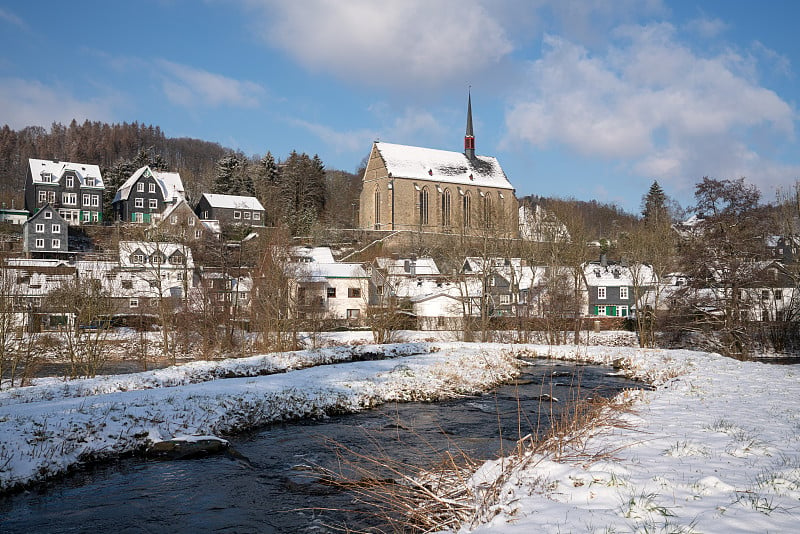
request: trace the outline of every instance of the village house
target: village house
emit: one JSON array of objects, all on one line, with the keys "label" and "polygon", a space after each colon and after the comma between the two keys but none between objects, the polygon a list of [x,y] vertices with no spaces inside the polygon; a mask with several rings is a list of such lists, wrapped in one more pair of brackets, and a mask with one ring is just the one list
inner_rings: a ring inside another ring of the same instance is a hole
[{"label": "village house", "polygon": [[66,254],[68,250],[68,225],[64,218],[47,202],[29,219],[23,224],[23,251],[30,257],[49,257]]},{"label": "village house", "polygon": [[239,224],[240,225],[263,226],[265,218],[265,210],[256,197],[203,193],[195,208],[195,212],[202,220],[218,220],[222,226]]},{"label": "village house", "polygon": [[307,319],[329,320],[351,324],[363,324],[369,296],[369,276],[360,263],[335,262],[328,247],[296,247],[291,251],[292,262],[287,264],[287,275],[292,279],[292,292],[296,308],[294,312],[298,318]]},{"label": "village house", "polygon": [[201,240],[210,235],[216,238],[218,235],[200,220],[200,219],[184,199],[180,199],[174,204],[170,206],[163,212],[150,233],[154,235],[169,236],[176,240],[185,241],[196,241]]},{"label": "village house", "polygon": [[150,224],[159,221],[163,212],[169,207],[181,200],[185,200],[184,186],[178,173],[158,171],[152,170],[148,165],[139,169],[118,189],[112,202],[112,206],[117,220],[122,222],[143,223]]},{"label": "village house", "polygon": [[78,225],[88,223],[100,223],[103,219],[103,201],[104,183],[98,166],[89,164],[66,162],[55,160],[30,159],[26,174],[25,193],[25,209],[33,215],[46,204],[52,205],[69,225]]},{"label": "village house", "polygon": [[476,155],[470,96],[468,103],[467,124],[463,153],[380,142],[374,142],[363,177],[359,218],[361,228],[373,230],[406,230],[481,235],[490,234],[506,237],[516,237],[518,233],[518,208],[515,192],[496,158]]},{"label": "village house", "polygon": [[646,293],[658,282],[652,270],[648,265],[638,264],[634,270],[628,265],[621,262],[608,261],[604,255],[597,261],[587,262],[584,266],[584,277],[587,295],[587,315],[601,317],[628,317],[639,301],[644,301]]}]

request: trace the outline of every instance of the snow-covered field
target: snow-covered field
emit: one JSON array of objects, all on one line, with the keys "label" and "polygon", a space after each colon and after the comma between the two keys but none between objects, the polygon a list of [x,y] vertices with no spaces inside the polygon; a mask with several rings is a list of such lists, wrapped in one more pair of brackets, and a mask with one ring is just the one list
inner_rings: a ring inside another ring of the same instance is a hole
[{"label": "snow-covered field", "polygon": [[[539,356],[613,365],[654,386],[653,390],[625,393],[633,399],[633,413],[622,413],[623,426],[597,426],[579,454],[527,456],[505,481],[487,523],[470,527],[476,532],[793,532],[800,523],[800,367],[735,361],[715,354],[678,350],[644,350],[619,346],[611,338],[605,346],[563,346],[411,342],[382,347],[361,345],[258,356],[245,359],[195,363],[157,371],[66,382],[45,378],[32,387],[0,392],[0,490],[49,477],[94,459],[141,450],[154,440],[184,435],[224,435],[277,420],[359,410],[392,400],[437,399],[486,389],[517,374],[520,358]],[[476,487],[489,487],[499,474],[500,460],[486,463],[472,479]],[[603,453],[593,461],[587,460],[592,453]],[[371,357],[384,358],[371,361],[352,361]]]},{"label": "snow-covered field", "polygon": [[[707,533],[798,532],[800,528],[800,367],[737,361],[714,354],[686,351],[619,349],[581,347],[577,353],[594,362],[615,362],[658,385],[654,391],[638,391],[633,413],[623,415],[624,427],[598,427],[584,449],[570,459],[555,460],[552,455],[526,458],[501,488],[501,499],[494,509],[499,512],[491,521],[474,529],[475,533],[584,532],[634,532]],[[475,485],[496,479],[500,462],[488,462],[474,477]],[[551,355],[573,360],[576,347],[553,347]],[[592,463],[586,455],[605,451],[610,457]]]}]

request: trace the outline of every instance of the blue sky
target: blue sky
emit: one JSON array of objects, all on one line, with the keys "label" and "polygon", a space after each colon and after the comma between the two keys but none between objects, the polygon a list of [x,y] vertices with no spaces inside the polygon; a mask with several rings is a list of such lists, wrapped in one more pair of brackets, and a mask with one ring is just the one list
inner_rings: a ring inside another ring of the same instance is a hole
[{"label": "blue sky", "polygon": [[14,128],[84,120],[156,124],[170,137],[195,137],[254,154],[270,152],[283,159],[293,150],[319,155],[328,167],[354,171],[375,140],[462,151],[467,92],[471,85],[477,153],[497,156],[519,196],[534,194],[611,202],[636,213],[653,179],[684,206],[691,204],[694,184],[704,176],[735,178],[743,176],[760,187],[767,201],[800,178],[800,147],[795,129],[797,121],[800,1],[543,0],[269,0],[7,1],[0,1],[0,121]]}]

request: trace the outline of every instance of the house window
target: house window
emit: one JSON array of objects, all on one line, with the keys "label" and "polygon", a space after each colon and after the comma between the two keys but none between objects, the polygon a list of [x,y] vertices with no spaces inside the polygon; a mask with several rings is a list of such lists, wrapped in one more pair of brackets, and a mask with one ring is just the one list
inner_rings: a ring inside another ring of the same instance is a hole
[{"label": "house window", "polygon": [[261,219],[261,214],[258,212],[254,212],[253,215],[253,220],[255,220],[257,221]]},{"label": "house window", "polygon": [[137,183],[137,187],[136,191],[139,192],[144,192],[144,185],[146,185],[142,182],[138,182],[140,183]]},{"label": "house window", "polygon": [[156,191],[156,184],[154,183],[150,183],[149,186],[149,193],[155,193]]},{"label": "house window", "polygon": [[140,253],[136,253],[132,255],[131,259],[132,263],[139,264],[144,264],[145,262],[145,258],[144,254]]},{"label": "house window", "polygon": [[600,299],[606,299],[606,287],[598,287],[597,290],[597,298]]},{"label": "house window", "polygon": [[157,199],[149,199],[149,208],[152,209],[157,209],[158,205],[158,203]]},{"label": "house window", "polygon": [[60,249],[60,239],[52,239],[51,242],[51,248],[56,249]]},{"label": "house window", "polygon": [[70,188],[74,187],[74,177],[72,176],[67,176],[66,179],[65,187]]},{"label": "house window", "polygon": [[51,227],[51,233],[57,234],[61,232],[60,228],[60,224],[52,224]]},{"label": "house window", "polygon": [[625,300],[629,298],[629,294],[628,287],[620,287],[620,294],[619,296],[621,300]]},{"label": "house window", "polygon": [[597,315],[600,316],[606,316],[606,306],[597,306]]},{"label": "house window", "polygon": [[45,191],[39,191],[38,194],[38,203],[42,204],[47,202],[47,192]]},{"label": "house window", "polygon": [[360,310],[358,309],[347,309],[346,313],[347,319],[358,319],[360,316]]},{"label": "house window", "polygon": [[143,208],[144,206],[144,199],[142,198],[135,198],[134,201],[134,207],[137,208]]},{"label": "house window", "polygon": [[200,239],[202,236],[202,231],[200,230],[196,230],[195,233],[195,239]]},{"label": "house window", "polygon": [[250,220],[251,218],[251,212],[246,211],[242,213],[245,220]]},{"label": "house window", "polygon": [[359,288],[348,288],[348,298],[360,298],[361,296],[361,289]]},{"label": "house window", "polygon": [[183,281],[184,277],[182,272],[178,272],[176,276],[176,279],[179,281]]},{"label": "house window", "polygon": [[48,183],[52,182],[52,177],[51,173],[47,172],[42,172],[41,175],[41,181],[47,183]]},{"label": "house window", "polygon": [[99,207],[99,202],[100,196],[98,195],[92,195],[91,204],[92,207]]},{"label": "house window", "polygon": [[236,219],[241,219],[241,212],[239,211],[234,211],[233,214],[233,218]]},{"label": "house window", "polygon": [[769,290],[762,290],[761,293],[761,299],[764,300],[768,300],[769,298]]},{"label": "house window", "polygon": [[96,211],[94,212],[92,212],[92,218],[93,222],[99,222],[100,218],[100,213]]},{"label": "house window", "polygon": [[91,216],[91,212],[87,211],[84,211],[83,214],[83,221],[86,222],[90,222]]},{"label": "house window", "polygon": [[90,206],[91,200],[91,195],[87,194],[83,194],[82,197],[82,205],[85,206]]},{"label": "house window", "polygon": [[188,217],[187,222],[189,226],[194,226],[196,221],[194,217]]},{"label": "house window", "polygon": [[35,228],[35,232],[38,233],[44,233],[45,229],[45,224],[43,223],[36,223]]},{"label": "house window", "polygon": [[130,298],[129,301],[129,307],[132,308],[138,308],[139,306],[139,299],[137,298]]},{"label": "house window", "polygon": [[132,222],[141,223],[143,222],[143,214],[140,212],[136,212],[132,214]]},{"label": "house window", "polygon": [[49,202],[54,204],[56,200],[56,192],[54,191],[49,191],[47,194],[48,203]]},{"label": "house window", "polygon": [[336,298],[336,288],[334,287],[328,287],[327,290],[327,297],[330,298]]},{"label": "house window", "polygon": [[202,212],[202,218],[208,220],[209,218],[209,212],[210,211],[206,210]]},{"label": "house window", "polygon": [[75,193],[63,193],[62,196],[62,201],[64,205],[77,205],[77,194]]},{"label": "house window", "polygon": [[623,317],[627,317],[629,309],[628,306],[620,306],[617,308],[618,314],[618,316]]},{"label": "house window", "polygon": [[46,219],[52,219],[52,212],[50,211],[46,211],[43,216],[45,220]]},{"label": "house window", "polygon": [[780,289],[775,289],[774,292],[774,296],[775,300],[781,300],[783,299],[782,290]]},{"label": "house window", "polygon": [[35,240],[35,248],[44,248],[45,244],[45,240],[40,238]]},{"label": "house window", "polygon": [[94,187],[95,185],[95,179],[92,177],[87,176],[86,178],[85,176],[85,185],[90,187]]},{"label": "house window", "polygon": [[173,225],[177,224],[178,220],[178,216],[176,215],[172,215],[170,218],[170,223]]},{"label": "house window", "polygon": [[502,305],[506,305],[510,304],[511,300],[511,295],[507,294],[502,294],[500,297],[500,304]]},{"label": "house window", "polygon": [[427,187],[423,187],[419,193],[419,223],[422,225],[429,225],[429,195]]}]

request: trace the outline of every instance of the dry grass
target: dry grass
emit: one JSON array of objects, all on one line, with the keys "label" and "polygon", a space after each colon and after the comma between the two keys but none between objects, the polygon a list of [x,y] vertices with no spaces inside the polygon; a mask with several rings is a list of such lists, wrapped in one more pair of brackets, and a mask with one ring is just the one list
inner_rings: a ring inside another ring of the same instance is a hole
[{"label": "dry grass", "polygon": [[[360,451],[332,441],[328,444],[337,452],[338,468],[320,470],[324,481],[351,493],[357,502],[369,511],[364,512],[385,526],[359,530],[348,527],[337,527],[342,532],[359,532],[426,533],[447,530],[457,531],[462,527],[473,527],[488,521],[503,509],[500,505],[503,488],[521,469],[530,468],[544,459],[585,464],[613,458],[617,451],[609,448],[594,449],[590,438],[615,428],[631,428],[624,415],[631,411],[636,397],[634,391],[626,390],[612,399],[598,398],[581,398],[577,393],[567,409],[555,417],[547,392],[540,395],[539,413],[550,413],[550,426],[546,432],[539,434],[540,421],[531,422],[519,407],[517,416],[520,436],[513,451],[502,451],[503,457],[496,462],[496,470],[487,480],[479,481],[474,475],[485,462],[475,459],[452,443],[443,453],[419,436],[429,453],[438,453],[439,461],[434,465],[420,467],[395,459],[385,449],[386,445],[368,437],[369,446]],[[522,436],[522,428],[533,428],[532,432]]]}]

